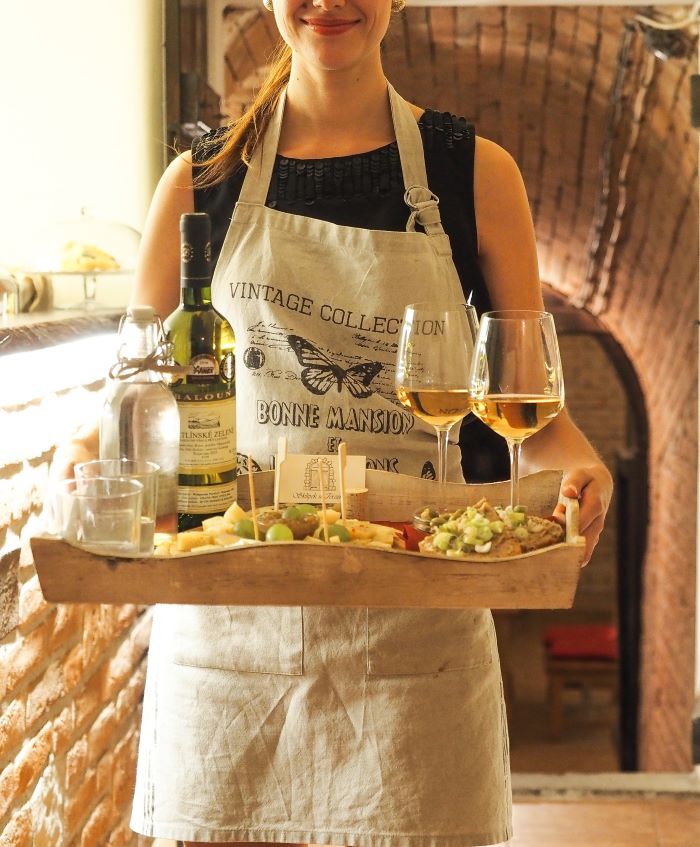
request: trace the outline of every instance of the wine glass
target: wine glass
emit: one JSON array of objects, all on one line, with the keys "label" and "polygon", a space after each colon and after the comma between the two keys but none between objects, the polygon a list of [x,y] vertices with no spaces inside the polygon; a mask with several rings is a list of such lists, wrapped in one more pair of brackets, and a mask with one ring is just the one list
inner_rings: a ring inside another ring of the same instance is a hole
[{"label": "wine glass", "polygon": [[564,388],[561,363],[555,327],[552,315],[546,312],[519,310],[486,312],[482,317],[473,358],[470,383],[473,414],[506,440],[510,457],[511,487],[511,507],[519,504],[519,462],[521,445],[524,439],[536,433],[554,419],[564,405]]},{"label": "wine glass", "polygon": [[397,355],[395,386],[398,399],[417,417],[433,426],[436,430],[438,442],[438,482],[446,483],[448,436],[451,428],[470,411],[469,374],[478,325],[475,309],[463,303],[440,305],[432,302],[410,304],[405,308],[401,334]]}]

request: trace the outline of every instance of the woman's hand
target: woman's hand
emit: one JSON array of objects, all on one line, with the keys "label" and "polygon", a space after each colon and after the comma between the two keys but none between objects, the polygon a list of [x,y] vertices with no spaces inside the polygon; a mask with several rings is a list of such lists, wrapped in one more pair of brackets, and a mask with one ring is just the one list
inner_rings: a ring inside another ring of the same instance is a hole
[{"label": "woman's hand", "polygon": [[[584,536],[586,543],[582,567],[588,564],[603,528],[606,514],[611,500],[613,488],[612,476],[602,462],[586,467],[578,467],[564,471],[561,488],[561,495],[579,500],[579,532]],[[565,514],[565,507],[560,502],[555,511],[555,517],[563,522]]]},{"label": "woman's hand", "polygon": [[69,440],[58,445],[50,467],[48,485],[46,489],[42,519],[46,531],[52,534],[61,534],[63,529],[62,524],[61,512],[57,491],[59,482],[74,477],[74,466],[81,462],[88,461],[98,458],[98,436],[96,426],[93,430],[85,428]]},{"label": "woman's hand", "polygon": [[70,440],[59,445],[56,450],[50,467],[50,482],[56,483],[61,480],[74,477],[74,466],[78,463],[97,459],[99,452],[99,440],[97,424],[91,423],[81,428]]},{"label": "woman's hand", "polygon": [[58,447],[56,451],[52,462],[50,475],[52,480],[57,482],[63,479],[72,478],[74,475],[74,466],[79,463],[89,461],[97,458],[97,455],[86,446],[83,441],[73,440]]}]

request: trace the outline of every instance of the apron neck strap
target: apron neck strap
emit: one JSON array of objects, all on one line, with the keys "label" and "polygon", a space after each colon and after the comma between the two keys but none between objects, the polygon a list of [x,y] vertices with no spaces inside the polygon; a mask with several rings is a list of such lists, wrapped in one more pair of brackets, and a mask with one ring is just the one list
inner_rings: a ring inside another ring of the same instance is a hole
[{"label": "apron neck strap", "polygon": [[405,100],[399,96],[391,84],[387,82],[393,124],[399,152],[405,192],[415,186],[427,187],[428,183],[422,139],[416,119]]},{"label": "apron neck strap", "polygon": [[[416,186],[427,188],[427,178],[421,134],[416,120],[406,102],[400,97],[391,84],[387,82],[392,119],[396,136],[402,170],[405,192]],[[262,139],[256,148],[246,172],[239,198],[240,202],[261,205],[265,204],[274,167],[278,148],[286,99],[286,87],[280,95],[274,112]]]},{"label": "apron neck strap", "polygon": [[[416,224],[420,225],[428,236],[445,236],[438,208],[438,198],[429,190],[422,139],[417,122],[407,103],[399,96],[389,82],[388,87],[392,115],[401,164],[405,190],[404,201],[411,210],[406,227],[407,232],[416,232]],[[442,245],[439,250],[449,252],[449,246]]]},{"label": "apron neck strap", "polygon": [[286,99],[286,86],[280,94],[274,111],[263,136],[257,145],[251,158],[250,164],[246,171],[239,198],[239,202],[265,206],[278,148]]}]

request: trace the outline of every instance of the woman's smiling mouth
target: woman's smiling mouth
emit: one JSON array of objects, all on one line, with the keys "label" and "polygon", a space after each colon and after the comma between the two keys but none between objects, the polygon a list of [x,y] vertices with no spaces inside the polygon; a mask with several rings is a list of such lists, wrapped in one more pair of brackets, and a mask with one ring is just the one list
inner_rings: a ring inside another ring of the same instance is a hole
[{"label": "woman's smiling mouth", "polygon": [[317,34],[327,36],[338,36],[348,31],[356,25],[360,21],[356,20],[327,18],[313,18],[309,19],[303,19],[303,23],[311,29]]}]

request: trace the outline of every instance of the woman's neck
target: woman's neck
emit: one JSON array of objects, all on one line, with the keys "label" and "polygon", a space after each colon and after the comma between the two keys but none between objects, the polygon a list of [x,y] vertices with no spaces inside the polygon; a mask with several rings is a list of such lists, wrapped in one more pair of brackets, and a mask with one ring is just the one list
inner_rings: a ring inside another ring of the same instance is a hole
[{"label": "woman's neck", "polygon": [[386,80],[380,64],[369,68],[332,72],[318,71],[293,62],[288,86],[284,120],[279,147],[279,153],[295,158],[321,158],[347,155],[377,148],[395,140]]}]

